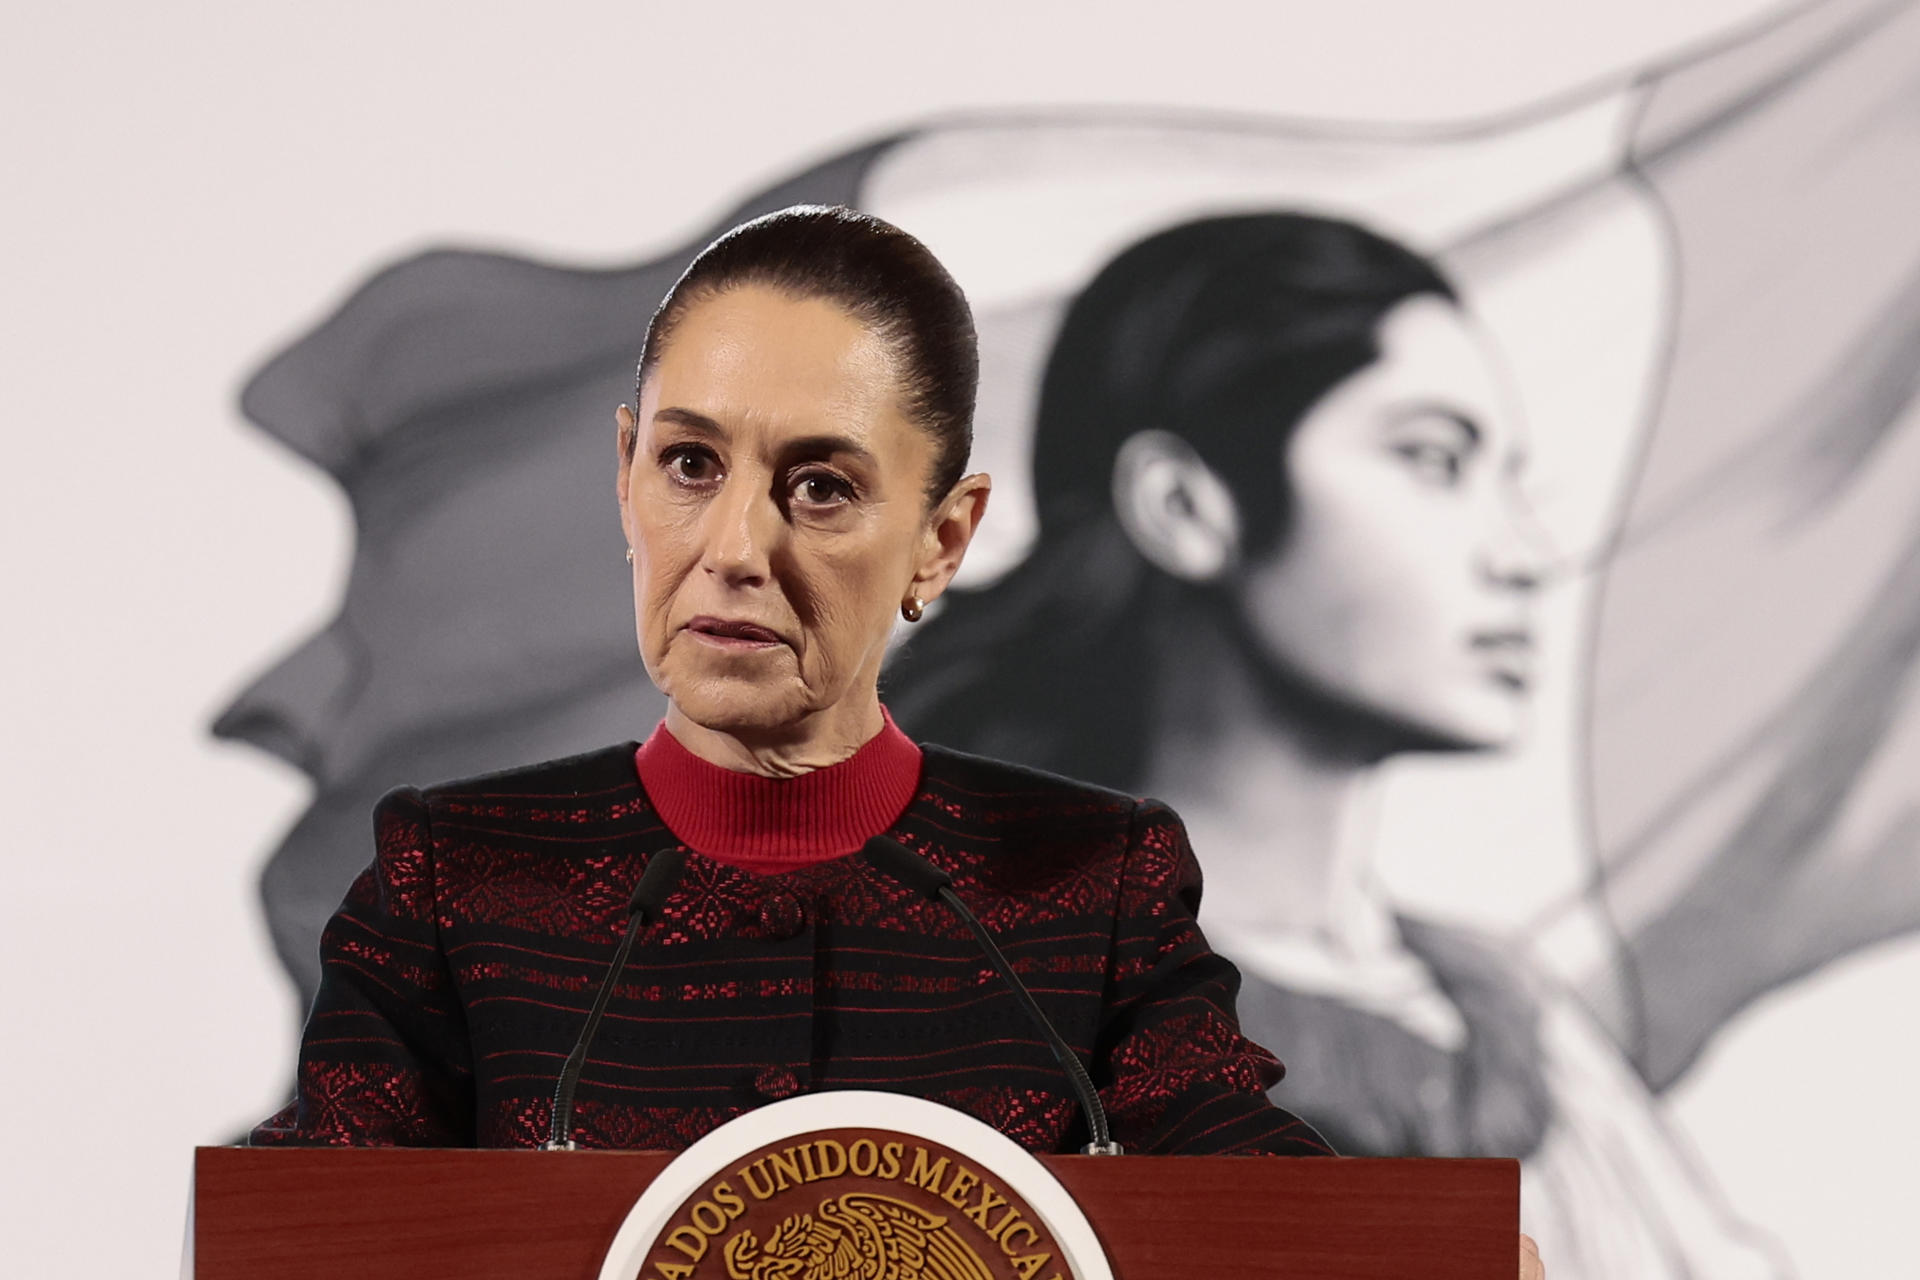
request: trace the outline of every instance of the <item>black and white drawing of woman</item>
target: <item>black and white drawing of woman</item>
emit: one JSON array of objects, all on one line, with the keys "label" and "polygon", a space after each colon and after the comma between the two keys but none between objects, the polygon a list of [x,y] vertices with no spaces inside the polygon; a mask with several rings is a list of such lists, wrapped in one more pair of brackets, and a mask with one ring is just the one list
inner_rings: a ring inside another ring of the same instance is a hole
[{"label": "black and white drawing of woman", "polygon": [[1116,256],[1072,303],[1046,366],[1032,448],[1039,541],[1018,569],[933,618],[893,665],[888,701],[915,735],[1166,798],[1185,816],[1208,878],[1201,918],[1215,944],[1243,969],[1242,1020],[1289,1064],[1276,1095],[1350,1154],[1522,1156],[1524,1220],[1563,1277],[1769,1276],[1781,1272],[1770,1246],[1727,1212],[1666,1126],[1646,1085],[1579,1004],[1498,938],[1398,914],[1374,874],[1364,833],[1375,766],[1404,753],[1497,749],[1522,733],[1533,676],[1532,610],[1550,561],[1518,488],[1527,446],[1497,353],[1434,264],[1348,221],[1276,212],[1204,219],[1159,232]]}]

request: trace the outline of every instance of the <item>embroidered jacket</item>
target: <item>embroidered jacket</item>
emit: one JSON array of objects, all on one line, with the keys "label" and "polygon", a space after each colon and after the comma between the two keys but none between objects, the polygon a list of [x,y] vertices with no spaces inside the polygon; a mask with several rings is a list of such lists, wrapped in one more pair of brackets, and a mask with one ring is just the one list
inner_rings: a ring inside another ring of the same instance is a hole
[{"label": "embroidered jacket", "polygon": [[[628,899],[651,854],[677,844],[640,787],[630,742],[585,755],[384,798],[375,812],[377,854],[323,934],[323,980],[304,1036],[295,1102],[254,1131],[254,1143],[534,1146],[546,1138],[554,1083],[624,929]],[[862,1088],[914,1093],[972,1114],[1034,1151],[1069,1151],[1087,1139],[1066,1076],[960,922],[852,855],[769,876],[741,870],[693,853],[659,920],[641,935],[600,1030],[577,1095],[574,1139],[582,1146],[679,1149],[755,1105],[803,1091]],[[1139,1152],[1327,1154],[1317,1133],[1266,1099],[1281,1065],[1240,1033],[1232,1007],[1239,974],[1208,948],[1195,923],[1200,874],[1179,819],[1163,805],[928,745],[916,797],[888,832],[950,874],[1061,1032],[1091,1066],[1118,1141]]]}]

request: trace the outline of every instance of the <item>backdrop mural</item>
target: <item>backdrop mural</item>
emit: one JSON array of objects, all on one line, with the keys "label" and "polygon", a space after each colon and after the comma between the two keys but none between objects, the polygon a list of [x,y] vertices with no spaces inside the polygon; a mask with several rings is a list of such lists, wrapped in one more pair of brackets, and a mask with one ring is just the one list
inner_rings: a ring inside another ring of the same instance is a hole
[{"label": "backdrop mural", "polygon": [[1469,129],[1392,129],[1137,110],[1037,110],[915,124],[792,172],[668,254],[624,269],[566,270],[499,254],[432,251],[380,272],[247,381],[247,417],[335,478],[351,502],[358,545],[339,614],[235,698],[215,727],[309,773],[315,799],[266,864],[261,897],[281,964],[310,996],[319,928],[369,854],[368,813],[382,791],[641,737],[663,709],[634,657],[613,491],[612,407],[628,396],[638,336],[659,296],[711,231],[802,200],[868,208],[926,239],[974,299],[984,352],[975,464],[997,478],[993,510],[955,593],[898,645],[884,687],[911,732],[1167,798],[1186,818],[1210,881],[1202,923],[1246,974],[1243,1017],[1290,1066],[1275,1094],[1354,1153],[1522,1156],[1527,1219],[1559,1277],[1789,1275],[1787,1258],[1691,1155],[1660,1102],[1732,1016],[1777,986],[1920,924],[1920,723],[1912,674],[1920,641],[1920,423],[1913,404],[1920,346],[1920,7],[1841,0],[1799,8],[1755,32]]}]

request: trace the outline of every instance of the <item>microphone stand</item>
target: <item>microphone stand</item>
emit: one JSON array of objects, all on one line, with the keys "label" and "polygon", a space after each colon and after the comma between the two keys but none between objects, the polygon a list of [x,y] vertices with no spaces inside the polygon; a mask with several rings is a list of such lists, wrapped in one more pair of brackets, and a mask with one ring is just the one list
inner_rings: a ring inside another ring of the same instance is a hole
[{"label": "microphone stand", "polygon": [[549,1137],[541,1150],[573,1150],[577,1148],[571,1137],[574,1096],[591,1045],[634,944],[645,926],[658,918],[662,906],[683,873],[686,854],[682,848],[674,847],[657,851],[648,862],[630,900],[627,927],[594,1000],[583,1029],[561,1071],[556,1086]]},{"label": "microphone stand", "polygon": [[1092,1141],[1082,1148],[1083,1155],[1122,1155],[1122,1146],[1112,1140],[1104,1107],[1082,1060],[1050,1022],[982,922],[952,888],[952,877],[897,841],[881,835],[870,840],[863,848],[871,863],[897,881],[933,900],[943,902],[964,922],[1069,1077],[1070,1084],[1089,1122]]}]

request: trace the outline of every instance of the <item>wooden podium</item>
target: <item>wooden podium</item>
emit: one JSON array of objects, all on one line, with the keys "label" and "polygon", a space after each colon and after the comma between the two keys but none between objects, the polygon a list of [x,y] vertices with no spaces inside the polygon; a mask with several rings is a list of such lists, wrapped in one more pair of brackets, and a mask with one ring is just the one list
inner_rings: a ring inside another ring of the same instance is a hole
[{"label": "wooden podium", "polygon": [[[198,1280],[428,1280],[595,1280],[614,1234],[639,1195],[672,1157],[655,1152],[201,1148],[196,1153],[191,1237]],[[1042,1162],[1078,1201],[1105,1247],[1118,1280],[1216,1280],[1246,1275],[1316,1280],[1511,1280],[1517,1269],[1519,1173],[1515,1160],[1048,1156]]]}]

